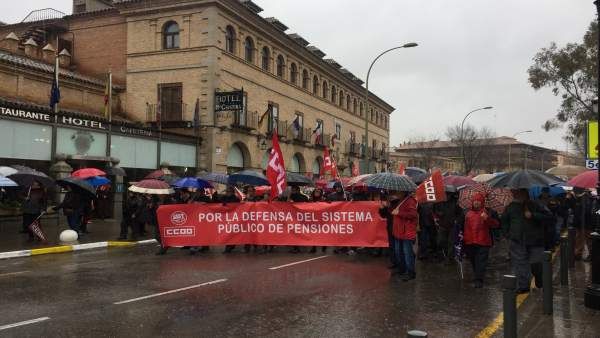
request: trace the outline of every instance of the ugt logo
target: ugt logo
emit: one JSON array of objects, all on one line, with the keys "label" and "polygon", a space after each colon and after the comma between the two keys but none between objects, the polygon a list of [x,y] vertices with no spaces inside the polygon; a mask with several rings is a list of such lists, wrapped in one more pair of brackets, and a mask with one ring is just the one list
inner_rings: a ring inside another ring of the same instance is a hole
[{"label": "ugt logo", "polygon": [[182,225],[186,223],[188,218],[186,213],[182,211],[176,211],[172,213],[170,217],[171,221],[172,224],[177,225]]}]

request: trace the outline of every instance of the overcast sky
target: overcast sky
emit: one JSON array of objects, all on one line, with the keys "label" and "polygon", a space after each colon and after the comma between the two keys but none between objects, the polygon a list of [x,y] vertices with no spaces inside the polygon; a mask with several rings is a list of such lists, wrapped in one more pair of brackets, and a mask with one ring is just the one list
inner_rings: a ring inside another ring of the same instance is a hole
[{"label": "overcast sky", "polygon": [[[371,60],[383,50],[409,42],[419,42],[419,47],[392,52],[379,60],[371,75],[370,89],[397,109],[391,117],[391,145],[421,137],[444,137],[446,126],[460,123],[468,111],[484,106],[495,106],[494,110],[481,111],[472,115],[467,122],[479,127],[488,126],[498,135],[512,136],[515,132],[530,129],[534,132],[518,136],[521,141],[532,143],[543,142],[545,147],[566,150],[566,145],[562,138],[563,131],[545,132],[540,127],[546,119],[553,117],[560,102],[548,89],[536,92],[527,83],[527,70],[535,53],[553,41],[561,45],[570,42],[580,42],[596,11],[592,0],[383,0],[373,1],[351,0],[253,0],[265,10],[261,15],[276,17],[290,28],[289,33],[297,32],[363,80]],[[20,21],[33,9],[51,7],[70,14],[72,0],[28,0],[22,2],[0,1],[0,21],[11,23]]]}]

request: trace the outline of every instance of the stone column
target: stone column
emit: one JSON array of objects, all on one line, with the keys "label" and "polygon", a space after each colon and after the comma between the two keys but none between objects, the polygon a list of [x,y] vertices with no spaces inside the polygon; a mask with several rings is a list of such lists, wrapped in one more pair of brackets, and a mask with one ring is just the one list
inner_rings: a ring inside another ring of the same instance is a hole
[{"label": "stone column", "polygon": [[[70,176],[73,170],[73,168],[67,163],[65,161],[67,158],[67,156],[63,154],[56,154],[55,161],[51,166],[49,170],[50,176],[56,180],[65,178]],[[65,195],[62,193],[60,188],[57,188],[52,196],[52,200],[57,204],[61,202]]]},{"label": "stone column", "polygon": [[117,219],[121,219],[122,213],[123,200],[125,195],[124,176],[118,174],[124,171],[119,167],[120,159],[113,157],[110,158],[111,163],[111,167],[110,169],[112,181],[112,190],[112,218]]}]

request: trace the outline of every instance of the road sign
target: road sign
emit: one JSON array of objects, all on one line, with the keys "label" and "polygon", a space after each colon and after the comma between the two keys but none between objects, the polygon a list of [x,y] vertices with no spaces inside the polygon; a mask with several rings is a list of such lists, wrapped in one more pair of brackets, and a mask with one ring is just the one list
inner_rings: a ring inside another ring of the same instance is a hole
[{"label": "road sign", "polygon": [[598,160],[593,160],[587,159],[586,162],[586,168],[589,169],[594,170],[598,170]]},{"label": "road sign", "polygon": [[598,159],[598,121],[588,121],[587,129],[586,156],[587,159]]}]

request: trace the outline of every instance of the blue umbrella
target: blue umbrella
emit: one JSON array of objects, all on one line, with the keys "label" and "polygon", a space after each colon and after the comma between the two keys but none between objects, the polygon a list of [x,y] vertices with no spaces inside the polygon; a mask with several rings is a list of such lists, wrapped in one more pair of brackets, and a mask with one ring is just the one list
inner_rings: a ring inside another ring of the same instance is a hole
[{"label": "blue umbrella", "polygon": [[187,177],[178,180],[172,185],[177,188],[193,188],[200,189],[209,188],[213,188],[213,187],[209,182],[199,178],[191,177]]},{"label": "blue umbrella", "polygon": [[[562,186],[559,185],[555,186],[548,187],[550,196],[553,197],[559,196],[567,193],[566,192],[566,191]],[[537,186],[536,186],[529,189],[529,193],[531,198],[534,199],[538,199],[542,193],[543,187]]]},{"label": "blue umbrella", "polygon": [[259,186],[270,185],[270,183],[266,177],[261,173],[251,170],[244,170],[237,173],[230,175],[228,180],[228,184],[231,185],[240,184],[244,184],[254,186]]},{"label": "blue umbrella", "polygon": [[97,177],[92,177],[85,179],[85,181],[94,187],[98,187],[104,185],[110,184],[111,182],[110,180],[105,177],[99,176],[95,176]]},{"label": "blue umbrella", "polygon": [[3,176],[0,176],[0,187],[17,187],[18,185],[17,183],[10,179]]},{"label": "blue umbrella", "polygon": [[228,176],[227,174],[215,173],[207,173],[199,176],[200,179],[211,182],[226,185],[228,184]]}]

